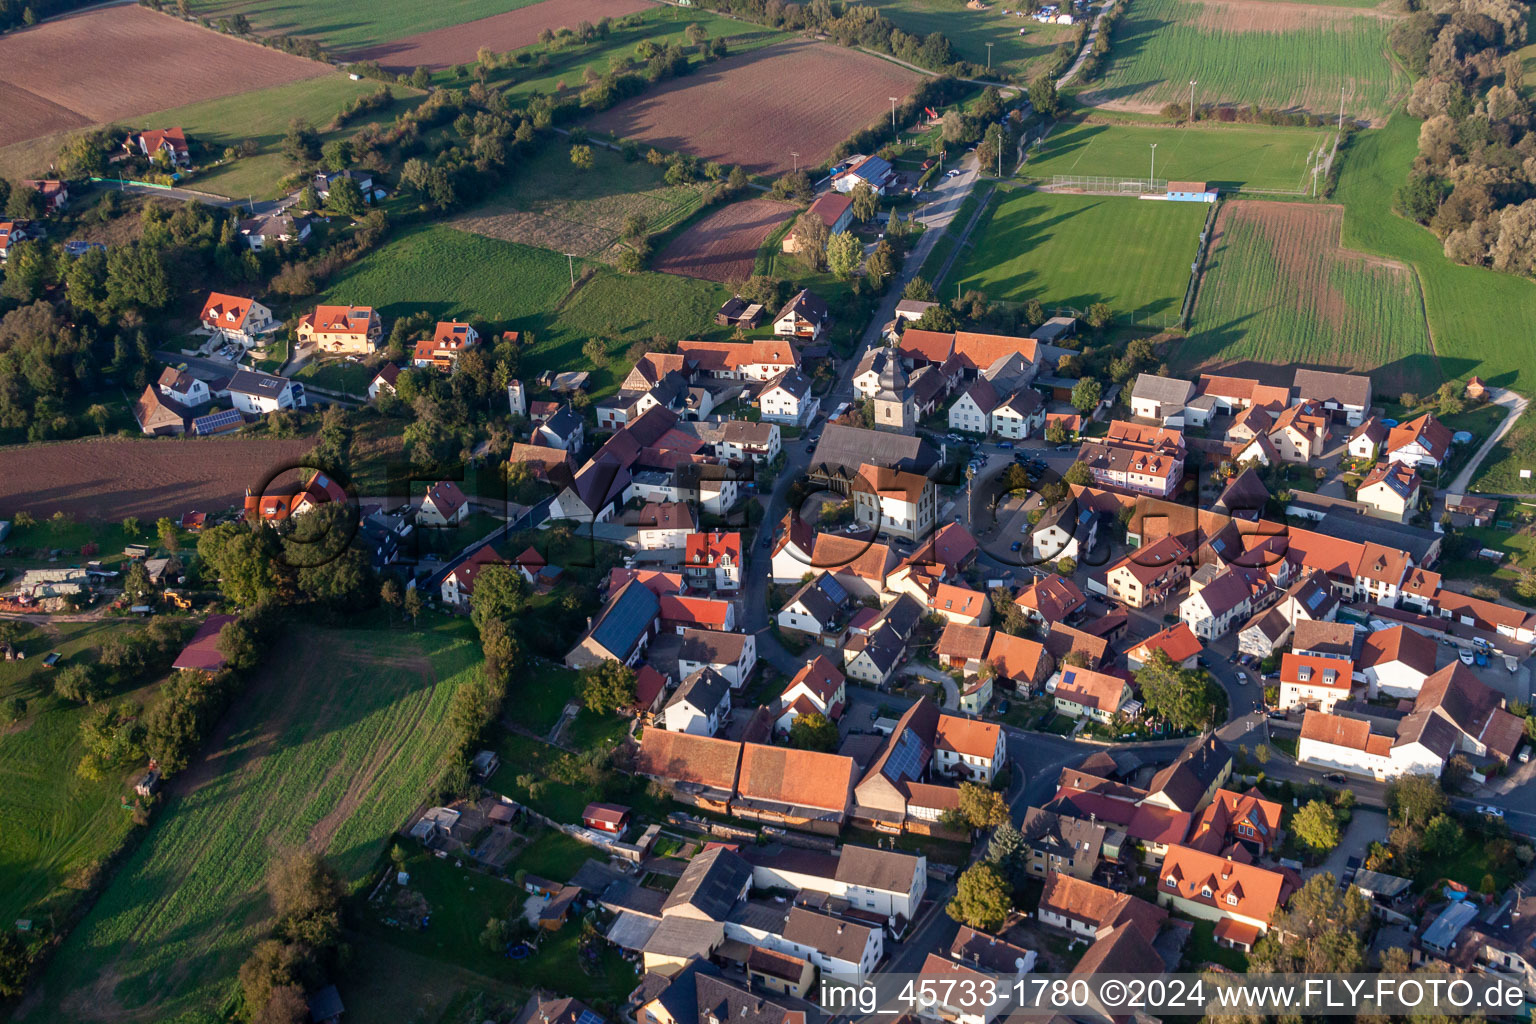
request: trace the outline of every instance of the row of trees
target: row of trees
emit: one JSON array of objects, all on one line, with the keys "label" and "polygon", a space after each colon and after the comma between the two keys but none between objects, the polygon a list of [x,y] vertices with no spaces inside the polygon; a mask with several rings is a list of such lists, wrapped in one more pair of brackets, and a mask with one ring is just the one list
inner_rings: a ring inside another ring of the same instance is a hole
[{"label": "row of trees", "polygon": [[258,942],[238,971],[245,1016],[254,1024],[302,1024],[310,1019],[306,993],[322,986],[345,960],[349,948],[343,938],[345,888],[341,880],[325,861],[310,851],[294,851],[274,861],[267,878],[267,891],[275,916],[268,938]]}]

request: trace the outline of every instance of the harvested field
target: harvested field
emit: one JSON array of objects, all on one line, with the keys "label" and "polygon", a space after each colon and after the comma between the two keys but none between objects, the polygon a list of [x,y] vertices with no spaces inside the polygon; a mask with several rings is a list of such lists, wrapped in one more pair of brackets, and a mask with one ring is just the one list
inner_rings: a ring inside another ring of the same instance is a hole
[{"label": "harvested field", "polygon": [[1226,203],[1218,217],[1189,335],[1176,352],[1180,368],[1234,372],[1288,381],[1295,366],[1318,366],[1369,374],[1383,393],[1432,390],[1439,380],[1416,277],[1408,266],[1341,248],[1342,207],[1245,200]]},{"label": "harvested field", "polygon": [[715,281],[742,280],[752,275],[757,251],[769,234],[796,210],[791,204],[765,199],[752,199],[723,207],[706,215],[675,237],[653,264],[655,270]]},{"label": "harvested field", "polygon": [[90,124],[109,122],[196,101],[230,95],[327,74],[333,70],[326,65],[232,38],[135,5],[103,7],[0,36],[0,93],[8,98],[0,112],[0,140],[16,142]]},{"label": "harvested field", "polygon": [[193,510],[216,512],[241,504],[246,488],[262,488],[276,468],[294,463],[312,447],[312,441],[226,438],[199,440],[97,438],[83,441],[17,446],[0,450],[0,511],[9,516],[24,508],[40,519],[60,510],[82,519],[116,521],[131,515],[145,521]]},{"label": "harvested field", "polygon": [[616,18],[651,7],[649,0],[543,0],[525,7],[461,24],[425,32],[351,53],[349,57],[356,60],[374,60],[392,70],[410,70],[420,65],[437,71],[456,64],[474,61],[478,50],[483,46],[499,52],[515,50],[534,44],[544,29],[574,28],[584,20],[595,24],[603,18]]},{"label": "harvested field", "polygon": [[829,162],[834,146],[890,111],[890,97],[911,94],[920,76],[880,58],[823,43],[797,41],[778,44],[717,62],[598,115],[588,123],[589,129],[727,164],[739,164],[751,173],[773,176],[792,170],[796,151],[800,167],[813,167]]},{"label": "harvested field", "polygon": [[1285,33],[1314,26],[1348,22],[1355,17],[1394,18],[1394,12],[1381,8],[1365,9],[1296,2],[1277,3],[1273,0],[1200,0],[1201,12],[1194,22],[1199,27],[1218,32],[1252,32]]}]

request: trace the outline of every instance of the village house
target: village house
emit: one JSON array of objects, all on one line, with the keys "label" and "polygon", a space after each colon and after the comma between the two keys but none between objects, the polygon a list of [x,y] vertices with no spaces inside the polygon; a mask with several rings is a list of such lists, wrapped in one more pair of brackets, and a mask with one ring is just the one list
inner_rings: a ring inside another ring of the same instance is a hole
[{"label": "village house", "polygon": [[1296,404],[1308,400],[1317,402],[1335,419],[1341,419],[1351,427],[1360,425],[1370,413],[1372,402],[1372,383],[1369,376],[1340,373],[1303,368],[1296,371],[1293,379],[1291,403]]},{"label": "village house", "polygon": [[1416,468],[1404,461],[1378,463],[1364,478],[1356,492],[1356,501],[1367,509],[1369,514],[1398,522],[1405,522],[1415,514],[1419,505],[1422,482]]},{"label": "village house", "polygon": [[1399,737],[1397,723],[1384,720],[1359,718],[1308,710],[1304,716],[1297,749],[1297,762],[1326,770],[1339,769],[1362,774],[1383,781],[1409,774],[1426,774],[1438,777],[1454,743],[1453,732],[1436,723],[1423,722],[1425,729],[1416,730],[1411,737]]},{"label": "village house", "polygon": [[741,535],[737,532],[707,532],[690,534],[685,542],[684,574],[689,585],[701,589],[721,591],[735,591],[740,588],[741,580],[742,554]]},{"label": "village house", "polygon": [[1179,622],[1151,636],[1126,652],[1128,666],[1133,672],[1152,659],[1154,652],[1162,651],[1174,665],[1187,670],[1197,668],[1198,660],[1204,649],[1195,633],[1186,622]]},{"label": "village house", "polygon": [[937,489],[927,477],[914,473],[885,468],[865,463],[860,466],[852,485],[852,495],[856,521],[877,531],[916,541],[927,536],[934,528],[937,512]]},{"label": "village house", "polygon": [[457,484],[447,479],[435,483],[428,488],[417,511],[417,522],[424,525],[445,526],[461,522],[469,514],[469,501]]},{"label": "village house", "polygon": [[682,631],[682,644],[678,654],[678,675],[685,677],[704,668],[711,668],[727,679],[735,690],[741,690],[757,663],[755,634],[726,632],[708,629],[689,628]]},{"label": "village house", "polygon": [[1057,674],[1053,693],[1055,710],[1074,718],[1085,717],[1104,723],[1110,722],[1124,710],[1132,695],[1130,684],[1120,677],[1088,669],[1066,666]]},{"label": "village house", "polygon": [[271,310],[254,299],[213,292],[206,299],[199,317],[202,328],[211,334],[239,342],[248,346],[255,344],[259,336],[280,326],[272,318]]},{"label": "village house", "polygon": [[663,727],[670,731],[706,736],[715,736],[728,719],[731,708],[731,683],[713,669],[703,668],[688,674],[666,702],[662,714]]},{"label": "village house", "polygon": [[1346,446],[1346,450],[1351,458],[1358,460],[1376,462],[1388,437],[1388,429],[1381,421],[1380,417],[1373,415],[1368,417],[1350,433]]},{"label": "village house", "polygon": [[725,459],[743,462],[748,461],[760,465],[768,465],[779,455],[781,448],[781,432],[777,423],[740,420],[728,420],[721,425],[721,437],[716,446],[718,456]]},{"label": "village house", "polygon": [[141,155],[153,159],[162,154],[172,166],[180,167],[189,166],[191,162],[189,143],[183,129],[178,126],[162,129],[150,129],[128,137],[124,147],[131,151],[136,148]]},{"label": "village house", "polygon": [[1179,617],[1201,640],[1210,641],[1222,637],[1238,622],[1246,620],[1254,610],[1254,588],[1246,571],[1207,562],[1190,577],[1190,594],[1179,605]]},{"label": "village house", "polygon": [[1278,707],[1282,709],[1301,707],[1330,712],[1339,701],[1349,699],[1353,683],[1353,662],[1347,659],[1287,652],[1282,656],[1279,677],[1280,681]]},{"label": "village house", "polygon": [[456,368],[459,357],[463,352],[480,344],[480,335],[470,324],[453,321],[449,322],[437,322],[431,337],[417,341],[414,346],[412,364],[417,368],[438,370],[444,372],[449,372]]},{"label": "village house", "polygon": [[763,421],[799,426],[804,426],[811,422],[819,410],[820,402],[811,392],[811,379],[797,369],[788,369],[771,378],[759,393],[757,401]]},{"label": "village house", "polygon": [[373,175],[368,171],[352,169],[346,169],[338,171],[320,170],[313,175],[312,183],[321,201],[328,201],[333,187],[338,180],[349,180],[356,184],[365,203],[370,203],[377,197]]},{"label": "village house", "polygon": [[157,382],[157,387],[160,394],[186,408],[194,408],[211,401],[211,392],[206,382],[194,376],[184,368],[175,368],[167,367],[162,373]]},{"label": "village house", "polygon": [[846,589],[829,573],[821,572],[805,583],[781,608],[777,615],[777,622],[781,630],[803,636],[820,645],[834,648],[840,646],[845,637],[850,599]]},{"label": "village house", "polygon": [[813,850],[785,847],[778,849],[755,847],[744,853],[753,867],[753,886],[760,891],[816,893],[847,901],[852,909],[884,917],[893,923],[913,921],[926,891],[927,865],[925,856],[852,844],[843,846],[835,855]]},{"label": "village house", "polygon": [[368,386],[367,393],[370,401],[376,401],[382,395],[386,394],[392,396],[398,394],[396,385],[400,371],[400,367],[393,363],[386,363],[375,375]]},{"label": "village house", "polygon": [[812,343],[820,341],[831,320],[826,302],[807,289],[801,289],[776,315],[773,322],[774,335],[791,337]]},{"label": "village house", "polygon": [[1093,550],[1097,540],[1098,518],[1092,509],[1080,504],[1076,498],[1068,497],[1043,510],[1030,532],[1030,549],[1035,560],[1055,562],[1066,557],[1080,561],[1084,552]]},{"label": "village house", "polygon": [[745,380],[768,381],[789,370],[800,368],[800,356],[790,341],[776,338],[741,342],[708,342],[687,340],[678,342],[678,352],[705,377],[722,380]]},{"label": "village house", "polygon": [[382,335],[382,322],[373,307],[359,306],[321,305],[301,318],[297,328],[297,336],[300,344],[311,344],[328,354],[369,355],[375,350]]},{"label": "village house", "polygon": [[776,730],[787,734],[796,718],[804,714],[818,713],[834,723],[840,718],[846,702],[846,678],[826,656],[818,655],[797,672],[779,698],[780,713],[775,723]]},{"label": "village house", "polygon": [[[821,220],[828,230],[828,237],[841,233],[849,229],[853,221],[852,198],[837,191],[829,191],[816,198],[810,206],[805,215],[813,216]],[[801,252],[806,244],[797,230],[793,229],[785,237],[781,247],[783,252],[792,254]]]},{"label": "village house", "polygon": [[1372,632],[1366,634],[1356,668],[1366,681],[1368,699],[1375,699],[1381,695],[1400,698],[1414,698],[1419,694],[1427,678],[1435,672],[1437,643],[1431,638],[1403,624]]},{"label": "village house", "polygon": [[1014,604],[1029,621],[1042,625],[1049,629],[1052,624],[1070,622],[1076,619],[1087,606],[1087,598],[1070,579],[1056,575],[1047,575],[1035,578],[1034,582],[1022,588],[1014,600]]},{"label": "village house", "polygon": [[1133,608],[1144,608],[1161,603],[1191,575],[1190,553],[1177,538],[1169,536],[1135,550],[1110,567],[1105,576],[1105,585],[1108,596]]},{"label": "village house", "polygon": [[1255,858],[1266,856],[1283,844],[1281,805],[1264,799],[1256,788],[1241,794],[1225,789],[1218,789],[1191,829],[1189,837],[1183,845],[1208,853],[1226,856],[1234,855],[1238,846]]},{"label": "village house", "polygon": [[1131,395],[1131,405],[1132,415],[1137,418],[1154,420],[1165,425],[1170,419],[1181,418],[1185,408],[1195,394],[1195,385],[1185,380],[1160,376],[1149,373],[1140,373],[1135,381]]},{"label": "village house", "polygon": [[1020,828],[1028,854],[1025,864],[1028,874],[1044,879],[1052,873],[1060,873],[1084,880],[1090,880],[1099,862],[1107,830],[1103,824],[1062,815],[1036,807],[1030,807],[1025,812]]},{"label": "village house", "polygon": [[636,528],[636,541],[638,549],[644,551],[672,550],[685,547],[687,537],[693,534],[696,524],[692,509],[686,503],[670,502],[652,502],[644,505],[635,515],[633,524]]},{"label": "village house", "polygon": [[254,251],[262,251],[270,246],[304,241],[311,235],[311,224],[307,218],[296,218],[287,214],[270,214],[239,221],[239,230],[248,247]]},{"label": "village house", "polygon": [[1453,435],[1450,429],[1438,420],[1432,412],[1426,412],[1415,418],[1392,428],[1385,444],[1386,459],[1390,463],[1398,463],[1410,467],[1422,469],[1438,468],[1442,466],[1451,448]]},{"label": "village house", "polygon": [[69,190],[67,182],[59,179],[24,179],[19,182],[20,187],[34,189],[43,201],[46,215],[60,213],[67,208],[69,201]]},{"label": "village house", "polygon": [[263,415],[281,409],[306,407],[308,403],[303,384],[283,377],[267,374],[258,370],[242,368],[235,372],[226,387],[231,402],[236,410],[248,415]]},{"label": "village house", "polygon": [[1044,924],[1094,941],[1127,924],[1132,924],[1150,940],[1169,916],[1167,911],[1135,896],[1098,885],[1069,873],[1048,872],[1037,910],[1037,919]]},{"label": "village house", "polygon": [[510,565],[507,561],[498,554],[491,545],[487,544],[478,548],[467,558],[454,567],[445,575],[440,588],[441,597],[444,603],[453,608],[466,609],[473,592],[474,582],[480,571],[487,565]]},{"label": "village house", "polygon": [[[589,627],[586,633],[564,659],[566,667],[580,670],[593,666],[604,660],[614,660],[633,667],[639,660],[654,634],[660,613],[658,596],[638,580],[631,580],[611,596]],[[685,667],[680,663],[678,675],[685,675],[706,665]]]},{"label": "village house", "polygon": [[887,186],[893,182],[896,176],[893,168],[889,162],[879,156],[857,156],[852,158],[846,167],[832,176],[832,189],[839,193],[850,193],[862,185],[866,185],[880,195],[885,195]]},{"label": "village house", "polygon": [[988,783],[1006,765],[1006,748],[1005,737],[999,725],[974,719],[941,714],[935,726],[934,763],[941,774],[960,780]]},{"label": "village house", "polygon": [[1171,845],[1162,862],[1158,887],[1158,902],[1196,918],[1216,922],[1215,940],[1220,944],[1248,951],[1268,929],[1276,911],[1285,904],[1297,884],[1295,876],[1187,847]]},{"label": "village house", "polygon": [[661,593],[657,595],[660,603],[660,629],[681,636],[687,629],[705,629],[729,633],[737,630],[736,605],[730,601],[672,593]]}]

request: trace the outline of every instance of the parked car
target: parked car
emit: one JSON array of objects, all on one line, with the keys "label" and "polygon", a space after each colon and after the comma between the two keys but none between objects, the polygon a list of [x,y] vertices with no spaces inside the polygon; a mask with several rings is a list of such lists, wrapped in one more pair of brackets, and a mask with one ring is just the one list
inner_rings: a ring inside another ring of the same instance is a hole
[{"label": "parked car", "polygon": [[1055,450],[1059,452],[1066,452],[1074,450],[1075,446],[1068,444],[1064,444],[1056,446]]},{"label": "parked car", "polygon": [[1007,714],[1011,706],[1009,701],[1006,698],[998,702],[996,710],[998,714]]},{"label": "parked car", "polygon": [[1468,649],[1462,648],[1458,650],[1458,656],[1462,663],[1469,666],[1473,665],[1475,661],[1474,654]]},{"label": "parked car", "polygon": [[1012,442],[1008,441],[997,442],[997,447],[1001,450],[1011,450],[1014,446]]},{"label": "parked car", "polygon": [[1479,805],[1476,809],[1477,812],[1488,817],[1498,819],[1503,819],[1505,813],[1503,809],[1492,805]]},{"label": "parked car", "polygon": [[1022,546],[1020,541],[1013,541],[1010,546],[1010,552],[1019,552]]},{"label": "parked car", "polygon": [[1323,775],[1324,781],[1339,785],[1343,785],[1347,784],[1347,778],[1342,772],[1330,772]]}]

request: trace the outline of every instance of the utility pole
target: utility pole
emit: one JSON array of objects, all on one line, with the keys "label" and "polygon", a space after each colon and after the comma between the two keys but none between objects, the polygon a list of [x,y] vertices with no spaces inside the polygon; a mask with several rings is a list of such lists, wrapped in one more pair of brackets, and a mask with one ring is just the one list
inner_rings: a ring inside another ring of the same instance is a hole
[{"label": "utility pole", "polygon": [[568,261],[568,266],[570,273],[570,282],[571,288],[574,288],[574,254],[567,253]]},{"label": "utility pole", "polygon": [[1188,124],[1192,125],[1194,117],[1194,89],[1196,84],[1196,80],[1190,80],[1190,97],[1187,121]]},{"label": "utility pole", "polygon": [[893,136],[896,131],[896,104],[898,101],[899,97],[889,97],[890,101],[892,105],[891,109]]},{"label": "utility pole", "polygon": [[986,45],[988,53],[987,66],[988,73],[990,73],[992,52],[993,42],[987,42]]},{"label": "utility pole", "polygon": [[800,154],[796,151],[790,151],[794,162],[794,170],[797,174],[798,170],[798,157]]},{"label": "utility pole", "polygon": [[1345,86],[1341,83],[1341,94],[1338,124],[1338,130],[1342,132],[1342,123],[1344,108]]},{"label": "utility pole", "polygon": [[1154,190],[1155,172],[1155,150],[1157,147],[1157,143],[1150,143],[1151,153],[1151,170],[1148,185],[1148,192]]}]

